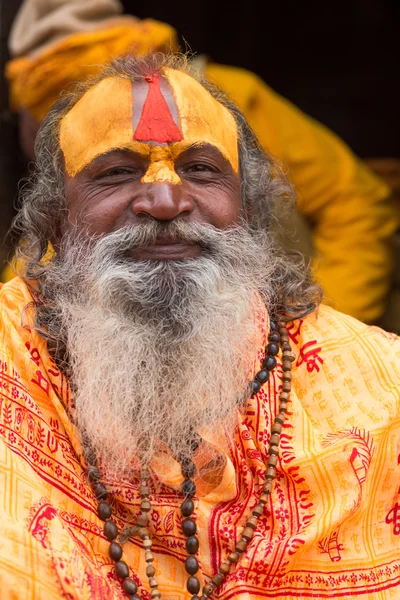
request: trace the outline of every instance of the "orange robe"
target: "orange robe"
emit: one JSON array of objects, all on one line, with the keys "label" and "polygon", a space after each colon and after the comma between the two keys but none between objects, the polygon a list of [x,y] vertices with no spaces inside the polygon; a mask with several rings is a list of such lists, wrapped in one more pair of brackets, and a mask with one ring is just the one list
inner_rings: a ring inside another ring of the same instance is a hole
[{"label": "orange robe", "polygon": [[[356,596],[377,600],[400,598],[400,448],[399,433],[400,343],[398,338],[321,305],[319,311],[288,326],[294,355],[292,404],[282,436],[278,475],[271,501],[245,554],[214,597],[223,600],[235,598],[249,599],[340,598],[351,600]],[[26,287],[18,277],[0,290],[0,584],[2,599],[56,600],[124,599],[121,584],[112,571],[113,564],[107,553],[109,542],[105,539],[96,510],[97,503],[85,476],[80,444],[70,415],[74,408],[68,383],[51,360],[45,342],[29,328],[33,311],[21,311],[32,300]],[[195,511],[200,539],[201,582],[207,582],[234,547],[251,507],[255,505],[266,464],[266,455],[271,422],[277,410],[281,373],[280,364],[255,399],[248,400],[245,415],[239,415],[233,449],[226,454],[222,482],[206,487],[199,485]],[[178,463],[165,455],[163,469],[161,457],[155,463],[161,483],[151,493],[150,525],[157,578],[163,598],[182,600],[191,597],[186,591],[184,538],[180,530],[179,497],[174,488],[180,484]],[[120,527],[135,520],[140,504],[136,482],[118,482],[110,487],[114,516]],[[124,545],[124,558],[133,570],[142,599],[150,600],[142,542],[135,537]],[[256,315],[261,343],[254,353],[254,368],[259,367],[268,330],[268,317],[262,305]]]}]

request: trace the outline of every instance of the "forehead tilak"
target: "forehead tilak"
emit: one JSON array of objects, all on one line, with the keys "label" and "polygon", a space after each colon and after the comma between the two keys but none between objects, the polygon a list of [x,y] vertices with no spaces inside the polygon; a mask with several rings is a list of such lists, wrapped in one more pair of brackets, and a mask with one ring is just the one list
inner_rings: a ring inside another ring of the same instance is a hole
[{"label": "forehead tilak", "polygon": [[[169,144],[175,156],[192,144],[207,143],[217,147],[230,162],[234,170],[238,171],[237,129],[232,115],[225,107],[215,100],[203,86],[186,74],[172,69],[164,69],[163,78],[153,76],[146,81],[147,89],[138,91],[138,85],[120,77],[107,77],[91,88],[63,118],[60,127],[60,146],[64,154],[66,169],[69,175],[73,177],[100,155],[115,149],[128,149],[149,155],[151,147],[146,142]],[[166,93],[169,87],[172,93]]]}]

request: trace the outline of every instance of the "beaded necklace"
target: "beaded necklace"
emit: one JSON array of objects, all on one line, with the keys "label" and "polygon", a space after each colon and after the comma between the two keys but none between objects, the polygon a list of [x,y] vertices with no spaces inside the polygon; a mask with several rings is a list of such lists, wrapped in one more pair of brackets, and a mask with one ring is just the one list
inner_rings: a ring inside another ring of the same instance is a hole
[{"label": "beaded necklace", "polygon": [[[193,500],[196,494],[196,485],[192,479],[197,469],[192,460],[188,459],[181,461],[181,469],[184,480],[181,486],[181,491],[184,497],[180,510],[182,517],[182,531],[186,538],[186,550],[188,555],[185,561],[185,567],[188,577],[186,584],[188,592],[192,595],[191,600],[207,600],[222,583],[232,568],[240,559],[241,554],[245,553],[257,527],[257,523],[272,492],[279,452],[280,435],[286,415],[291,387],[291,370],[294,357],[292,353],[284,320],[270,322],[270,331],[261,370],[256,375],[250,386],[251,397],[257,393],[268,380],[271,372],[277,364],[276,357],[281,346],[282,354],[282,388],[279,398],[279,410],[272,425],[268,451],[268,460],[262,492],[256,505],[247,519],[239,540],[235,546],[235,550],[229,554],[226,561],[221,564],[218,571],[202,589],[202,595],[198,596],[200,589],[200,582],[196,575],[199,569],[199,564],[196,555],[199,549],[196,521],[192,518],[195,508]],[[155,575],[154,556],[151,551],[152,541],[147,526],[152,505],[149,499],[150,491],[148,484],[150,474],[147,468],[143,469],[139,494],[141,498],[140,513],[134,527],[124,527],[119,534],[117,524],[112,519],[112,509],[107,501],[108,491],[100,479],[100,471],[93,458],[93,454],[90,450],[85,453],[88,464],[86,473],[95,495],[99,502],[97,511],[100,519],[104,521],[103,533],[110,542],[108,553],[110,558],[115,562],[114,570],[122,582],[122,588],[130,600],[139,600],[137,584],[130,576],[129,566],[122,560],[124,543],[132,536],[138,536],[142,539],[145,552],[146,572],[151,590],[151,599],[160,599],[161,595]],[[193,440],[191,450],[195,451],[201,442],[201,437]]]}]

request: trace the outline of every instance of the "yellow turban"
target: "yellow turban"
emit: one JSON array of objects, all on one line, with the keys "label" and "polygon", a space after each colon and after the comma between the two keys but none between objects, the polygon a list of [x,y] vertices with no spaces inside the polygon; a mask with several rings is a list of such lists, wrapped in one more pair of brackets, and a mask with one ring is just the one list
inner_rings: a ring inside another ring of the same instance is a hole
[{"label": "yellow turban", "polygon": [[6,68],[6,76],[10,84],[11,107],[14,111],[25,107],[38,122],[42,120],[64,89],[70,89],[72,84],[90,75],[96,75],[106,63],[117,57],[131,53],[137,55],[168,48],[176,49],[176,32],[171,26],[151,19],[141,21],[121,23],[110,27],[69,35],[53,44],[37,55],[17,58],[9,62]]}]

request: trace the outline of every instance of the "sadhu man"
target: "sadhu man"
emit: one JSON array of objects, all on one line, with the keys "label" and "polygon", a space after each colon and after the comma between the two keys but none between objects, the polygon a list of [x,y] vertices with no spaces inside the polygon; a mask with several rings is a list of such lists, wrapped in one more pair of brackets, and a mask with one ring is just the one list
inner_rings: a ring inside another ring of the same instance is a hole
[{"label": "sadhu man", "polygon": [[[96,78],[59,102],[43,122],[36,144],[37,172],[31,188],[25,190],[17,225],[23,241],[19,251],[27,270],[2,287],[0,300],[1,470],[0,572],[3,598],[89,599],[308,598],[400,598],[400,518],[398,424],[400,342],[398,338],[319,304],[321,295],[304,266],[281,252],[271,233],[277,203],[291,191],[238,110],[220,91],[188,74],[183,60],[157,54],[139,59],[127,57],[113,63]],[[49,242],[55,250],[51,258],[44,260]]]},{"label": "sadhu man", "polygon": [[[242,69],[213,63],[200,56],[195,59],[196,67],[208,80],[224,90],[243,112],[265,150],[283,162],[298,192],[297,210],[288,222],[281,224],[288,233],[289,244],[313,260],[313,269],[324,290],[324,302],[365,322],[376,324],[384,314],[392,275],[394,259],[393,235],[398,225],[398,211],[391,201],[389,188],[364,165],[339,138],[276,93],[254,74]],[[142,20],[123,14],[119,0],[23,0],[10,34],[9,47],[12,59],[5,70],[10,83],[11,103],[20,115],[22,145],[28,157],[33,155],[33,143],[39,124],[61,93],[89,75],[97,74],[101,67],[112,59],[130,53],[138,54],[177,47],[177,34],[170,25],[149,19]],[[1,275],[4,281],[14,275],[11,268]]]}]

